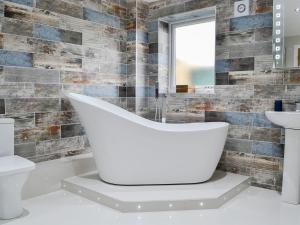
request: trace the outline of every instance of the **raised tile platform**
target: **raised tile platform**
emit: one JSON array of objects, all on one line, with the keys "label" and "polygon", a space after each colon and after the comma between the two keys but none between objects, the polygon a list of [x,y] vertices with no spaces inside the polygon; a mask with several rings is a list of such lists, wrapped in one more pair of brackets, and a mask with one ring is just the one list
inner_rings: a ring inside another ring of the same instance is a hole
[{"label": "raised tile platform", "polygon": [[249,177],[220,171],[216,171],[211,180],[207,182],[199,184],[177,185],[138,186],[121,186],[108,184],[99,179],[98,174],[95,172],[66,179],[62,183],[62,188],[69,191],[80,195],[88,199],[118,210],[122,212],[148,212],[159,211],[182,210],[205,209],[211,209],[218,208],[245,189],[250,185]]}]

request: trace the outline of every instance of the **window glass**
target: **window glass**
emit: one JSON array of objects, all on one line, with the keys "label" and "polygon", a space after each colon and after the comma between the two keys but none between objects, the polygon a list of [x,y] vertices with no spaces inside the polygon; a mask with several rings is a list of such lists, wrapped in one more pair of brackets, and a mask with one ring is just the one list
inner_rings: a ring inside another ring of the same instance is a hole
[{"label": "window glass", "polygon": [[187,85],[190,87],[194,87],[200,85],[214,85],[215,83],[215,21],[199,21],[195,23],[183,24],[174,27],[173,36],[174,40],[173,41],[173,58],[173,63],[175,63],[175,67],[176,85]]}]

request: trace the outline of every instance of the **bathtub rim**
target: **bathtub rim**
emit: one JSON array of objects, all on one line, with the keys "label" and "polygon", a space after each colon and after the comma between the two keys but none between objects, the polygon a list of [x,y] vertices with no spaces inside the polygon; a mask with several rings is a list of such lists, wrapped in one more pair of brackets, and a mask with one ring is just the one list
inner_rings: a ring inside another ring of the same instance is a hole
[{"label": "bathtub rim", "polygon": [[114,115],[136,124],[160,131],[173,132],[190,132],[210,130],[229,128],[229,123],[225,122],[208,122],[186,123],[162,123],[150,120],[137,115],[127,110],[106,101],[99,98],[70,92],[64,92],[63,94],[70,100],[85,104],[87,104],[113,114]]}]

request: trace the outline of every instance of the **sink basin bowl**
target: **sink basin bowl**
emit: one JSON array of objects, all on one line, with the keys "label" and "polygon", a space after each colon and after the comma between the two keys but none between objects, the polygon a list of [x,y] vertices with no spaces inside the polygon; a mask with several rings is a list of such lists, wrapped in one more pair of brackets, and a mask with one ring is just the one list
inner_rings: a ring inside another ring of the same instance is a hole
[{"label": "sink basin bowl", "polygon": [[272,122],[277,125],[281,126],[288,129],[299,129],[300,131],[300,112],[281,112],[267,111],[266,113],[266,117]]}]

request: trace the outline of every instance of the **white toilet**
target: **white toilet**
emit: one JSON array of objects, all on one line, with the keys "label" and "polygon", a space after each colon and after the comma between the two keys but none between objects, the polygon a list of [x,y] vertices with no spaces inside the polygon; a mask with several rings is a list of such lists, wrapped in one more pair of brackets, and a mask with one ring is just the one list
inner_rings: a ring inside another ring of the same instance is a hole
[{"label": "white toilet", "polygon": [[18,156],[14,155],[14,119],[0,119],[0,219],[10,219],[18,217],[22,215],[23,211],[21,200],[21,194],[22,188],[31,170],[35,169],[35,164],[28,160]]}]

